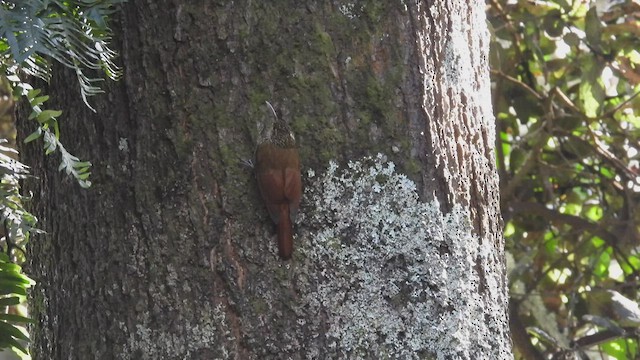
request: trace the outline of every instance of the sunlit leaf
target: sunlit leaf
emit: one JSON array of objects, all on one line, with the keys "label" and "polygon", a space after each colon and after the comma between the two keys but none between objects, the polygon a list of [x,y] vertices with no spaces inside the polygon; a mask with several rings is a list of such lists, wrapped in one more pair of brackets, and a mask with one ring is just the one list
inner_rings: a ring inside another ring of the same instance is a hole
[{"label": "sunlit leaf", "polygon": [[595,264],[594,265],[593,270],[594,274],[601,277],[605,277],[608,273],[611,257],[608,251],[603,251],[600,255]]},{"label": "sunlit leaf", "polygon": [[605,353],[611,356],[616,359],[628,359],[627,355],[628,355],[627,343],[625,338],[617,338],[619,339],[612,340],[602,344],[600,346]]},{"label": "sunlit leaf", "polygon": [[633,269],[636,271],[640,270],[640,259],[638,256],[632,255],[628,257],[627,260],[632,267],[633,265]]},{"label": "sunlit leaf", "polygon": [[582,209],[582,205],[576,204],[567,204],[562,208],[564,209],[563,213],[572,215],[576,215],[580,213]]},{"label": "sunlit leaf", "polygon": [[591,238],[592,245],[593,244],[597,249],[607,243],[602,239],[599,237],[595,236]]},{"label": "sunlit leaf", "polygon": [[579,92],[581,101],[581,104],[586,116],[591,117],[596,117],[603,104],[605,93],[601,80],[603,66],[604,65],[594,60],[585,60],[586,62],[585,66],[586,68],[583,74]]},{"label": "sunlit leaf", "polygon": [[615,177],[615,173],[608,168],[603,166],[604,167],[600,167],[599,172],[604,176],[610,179],[614,178]]},{"label": "sunlit leaf", "polygon": [[514,234],[515,230],[515,228],[511,222],[510,222],[506,224],[504,232],[504,236],[507,237],[508,237]]},{"label": "sunlit leaf", "polygon": [[556,250],[558,243],[557,239],[552,239],[545,241],[544,246],[545,249],[548,254],[552,254],[556,252]]},{"label": "sunlit leaf", "polygon": [[601,219],[603,215],[603,212],[602,207],[596,205],[593,205],[589,206],[585,206],[584,216],[593,221],[597,221]]}]

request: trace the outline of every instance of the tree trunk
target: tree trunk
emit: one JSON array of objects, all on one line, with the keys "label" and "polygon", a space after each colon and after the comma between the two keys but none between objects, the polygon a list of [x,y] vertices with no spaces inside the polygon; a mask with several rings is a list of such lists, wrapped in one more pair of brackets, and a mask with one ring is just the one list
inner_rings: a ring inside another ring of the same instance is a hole
[{"label": "tree trunk", "polygon": [[[491,109],[487,56],[489,42],[482,1],[391,2],[382,0],[349,2],[174,1],[130,1],[124,5],[113,26],[125,73],[122,81],[107,85],[106,94],[91,99],[97,115],[82,105],[73,74],[58,71],[47,90],[52,96],[51,107],[63,109],[62,141],[72,153],[93,162],[92,187],[83,191],[70,178],[56,171],[56,161],[29,145],[25,161],[33,165],[36,177],[27,187],[35,193],[34,210],[47,234],[31,240],[30,269],[38,284],[33,292],[32,311],[36,319],[33,349],[35,359],[225,359],[426,358],[511,359],[497,178],[493,153],[494,127]],[[278,259],[274,227],[260,198],[252,171],[241,162],[253,158],[258,126],[272,114],[264,104],[268,99],[296,133],[302,163],[304,194],[295,229],[293,260],[286,262]]]}]

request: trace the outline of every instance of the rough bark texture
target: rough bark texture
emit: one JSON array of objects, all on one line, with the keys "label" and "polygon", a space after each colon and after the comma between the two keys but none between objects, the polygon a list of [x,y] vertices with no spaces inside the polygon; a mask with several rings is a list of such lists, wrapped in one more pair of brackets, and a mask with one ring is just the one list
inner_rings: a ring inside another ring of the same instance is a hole
[{"label": "rough bark texture", "polygon": [[[487,59],[488,40],[482,2],[448,1],[405,3],[401,1],[305,2],[130,0],[114,26],[125,72],[124,80],[108,86],[106,94],[92,99],[97,115],[83,107],[71,73],[58,72],[47,90],[65,112],[61,138],[71,152],[94,163],[93,188],[82,191],[71,179],[55,171],[56,163],[31,147],[25,150],[38,178],[28,185],[47,235],[31,240],[31,269],[39,284],[34,291],[33,310],[38,320],[33,348],[36,359],[102,359],[433,358],[510,358],[502,246]],[[299,141],[306,191],[297,228],[293,261],[284,263],[277,257],[274,230],[260,199],[252,172],[239,162],[253,157],[257,124],[271,115],[263,101],[269,100],[290,124]]]}]

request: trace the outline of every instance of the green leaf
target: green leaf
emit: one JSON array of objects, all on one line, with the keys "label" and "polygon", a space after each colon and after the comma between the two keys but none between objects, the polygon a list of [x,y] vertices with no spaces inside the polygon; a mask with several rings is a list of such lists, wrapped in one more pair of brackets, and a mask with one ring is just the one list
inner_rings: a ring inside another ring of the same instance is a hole
[{"label": "green leaf", "polygon": [[621,262],[620,264],[626,275],[627,274],[628,275],[637,273],[638,270],[640,270],[640,258],[636,256],[632,255],[631,255],[627,258],[627,262]]},{"label": "green leaf", "polygon": [[37,115],[36,120],[41,123],[53,118],[55,118],[61,115],[63,111],[55,110],[45,110],[41,112],[41,113]]},{"label": "green leaf", "polygon": [[24,143],[28,143],[39,138],[42,134],[42,132],[41,128],[38,128],[25,139],[24,138]]},{"label": "green leaf", "polygon": [[1,340],[7,344],[3,347],[13,347],[17,349],[23,353],[23,354],[27,355],[28,353],[27,349],[15,339],[10,337],[5,337]]},{"label": "green leaf", "polygon": [[[17,272],[19,273],[21,271],[21,267],[19,265],[9,262],[9,260],[2,260],[2,262],[0,262],[0,270],[6,271]],[[0,272],[1,275],[3,273],[1,272]]]},{"label": "green leaf", "polygon": [[27,341],[29,340],[28,336],[26,335],[16,327],[13,325],[3,322],[0,321],[0,333],[8,334],[13,337],[19,339]]},{"label": "green leaf", "polygon": [[509,166],[512,171],[517,172],[517,170],[521,168],[522,165],[527,157],[527,154],[523,149],[519,148],[515,148],[509,155]]},{"label": "green leaf", "polygon": [[27,287],[31,286],[34,283],[31,279],[24,275],[16,272],[2,272],[4,273],[0,273],[0,283],[5,279],[12,282],[16,284],[21,284],[26,286]]},{"label": "green leaf", "polygon": [[601,110],[605,94],[601,79],[603,64],[595,61],[597,59],[586,60],[586,69],[582,77],[582,81],[580,85],[579,92],[582,107],[586,116],[593,118],[596,117]]},{"label": "green leaf", "polygon": [[604,245],[606,242],[602,239],[599,237],[596,236],[592,237],[591,241],[594,246],[594,247],[598,248]]},{"label": "green leaf", "polygon": [[79,162],[75,162],[73,166],[76,168],[88,168],[92,166],[91,162],[86,161],[82,162],[78,161]]},{"label": "green leaf", "polygon": [[25,288],[17,285],[10,285],[4,284],[6,285],[0,285],[0,295],[12,295],[14,294],[26,296],[28,294],[27,293]]},{"label": "green leaf", "polygon": [[604,166],[603,166],[599,169],[600,174],[601,174],[607,178],[609,179],[613,179],[615,176],[615,172]]},{"label": "green leaf", "polygon": [[549,240],[544,242],[544,246],[547,254],[554,254],[558,245],[558,243],[557,239],[553,238],[555,239]]},{"label": "green leaf", "polygon": [[600,49],[601,40],[601,36],[603,31],[602,23],[597,14],[596,6],[590,8],[586,15],[585,20],[585,32],[586,38],[589,44],[597,49]]},{"label": "green leaf", "polygon": [[602,350],[607,354],[611,356],[615,359],[627,359],[627,349],[626,342],[625,338],[619,338],[614,340],[607,342],[601,345]]},{"label": "green leaf", "polygon": [[512,222],[508,222],[505,227],[504,234],[505,237],[509,237],[513,235],[515,232],[515,228]]},{"label": "green leaf", "polygon": [[[12,263],[0,263],[0,279],[1,279],[6,276],[12,276],[16,274],[20,275],[21,273],[21,268],[19,265]],[[19,202],[17,205],[20,206]]]},{"label": "green leaf", "polygon": [[585,205],[585,207],[584,216],[593,221],[599,221],[602,217],[604,213],[604,212],[601,206],[597,205]]},{"label": "green leaf", "polygon": [[572,47],[578,47],[580,44],[580,37],[576,34],[572,32],[571,32],[564,35],[563,39],[567,45],[571,46]]},{"label": "green leaf", "polygon": [[544,16],[542,24],[543,28],[549,36],[553,37],[557,37],[562,35],[565,27],[565,23],[562,18],[560,10],[555,9],[550,11]]},{"label": "green leaf", "polygon": [[27,98],[28,98],[30,102],[38,95],[40,94],[41,90],[42,89],[32,89],[27,92]]},{"label": "green leaf", "polygon": [[563,213],[565,214],[576,215],[580,213],[582,209],[582,205],[580,204],[566,204],[563,208]]},{"label": "green leaf", "polygon": [[605,277],[608,273],[609,266],[611,261],[611,257],[608,251],[603,251],[597,260],[594,267],[593,268],[593,273],[597,276],[601,277]]},{"label": "green leaf", "polygon": [[43,96],[42,96],[34,98],[31,102],[31,106],[33,107],[41,105],[49,99],[49,96],[47,95]]},{"label": "green leaf", "polygon": [[20,298],[21,297],[14,296],[12,297],[0,298],[0,306],[7,306],[18,305],[22,302]]},{"label": "green leaf", "polygon": [[602,103],[597,100],[596,95],[598,93],[602,93],[601,89],[593,87],[595,84],[591,82],[583,82],[580,86],[580,97],[582,101],[582,107],[584,111],[587,116],[592,118],[597,116],[599,110]]},{"label": "green leaf", "polygon": [[34,323],[36,322],[32,319],[27,317],[19,316],[21,315],[5,314],[1,314],[0,312],[0,320],[5,321],[23,323]]}]

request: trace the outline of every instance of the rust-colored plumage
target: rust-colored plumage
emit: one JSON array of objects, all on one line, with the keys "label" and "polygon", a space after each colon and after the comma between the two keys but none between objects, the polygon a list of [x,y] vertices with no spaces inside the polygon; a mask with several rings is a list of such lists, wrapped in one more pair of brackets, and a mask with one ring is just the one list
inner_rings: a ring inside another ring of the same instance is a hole
[{"label": "rust-colored plumage", "polygon": [[257,181],[260,192],[272,220],[277,225],[277,231],[279,254],[282,259],[290,259],[293,251],[293,236],[292,225],[299,207],[302,191],[299,154],[293,136],[286,123],[276,117],[271,133],[267,136],[263,140],[257,147],[255,168]]}]

